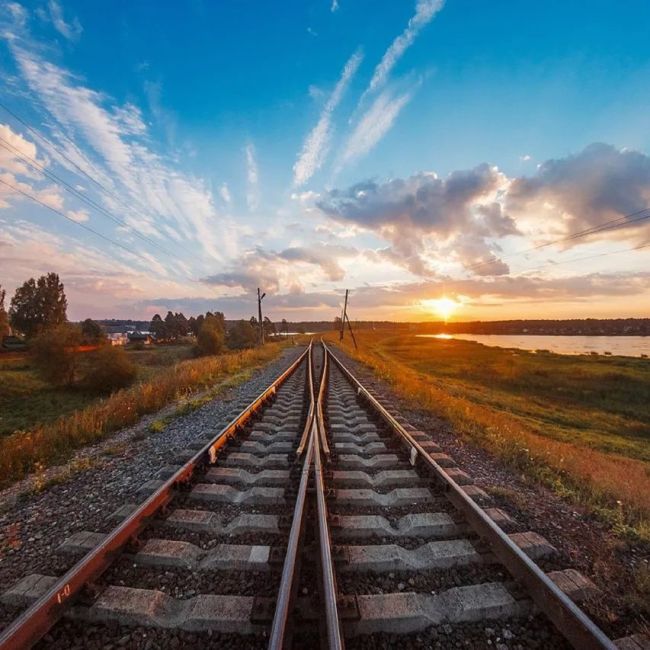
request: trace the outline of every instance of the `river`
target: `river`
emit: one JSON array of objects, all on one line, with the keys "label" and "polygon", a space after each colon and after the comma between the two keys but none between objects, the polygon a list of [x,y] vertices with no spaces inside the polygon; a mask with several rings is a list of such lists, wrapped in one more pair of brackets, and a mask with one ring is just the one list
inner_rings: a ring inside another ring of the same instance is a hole
[{"label": "river", "polygon": [[532,350],[546,350],[561,354],[608,354],[624,356],[637,357],[644,355],[650,357],[650,336],[592,336],[534,335],[516,335],[496,334],[492,335],[470,334],[439,334],[435,335],[415,335],[425,338],[471,340],[488,346]]}]

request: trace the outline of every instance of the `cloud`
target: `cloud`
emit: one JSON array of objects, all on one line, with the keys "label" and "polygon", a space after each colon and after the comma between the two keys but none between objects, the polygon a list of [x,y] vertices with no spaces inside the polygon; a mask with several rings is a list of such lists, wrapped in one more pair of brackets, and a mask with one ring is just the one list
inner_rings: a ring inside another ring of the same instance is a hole
[{"label": "cloud", "polygon": [[236,263],[226,270],[213,274],[202,279],[205,284],[241,289],[250,293],[259,287],[270,293],[279,293],[285,291],[303,291],[308,284],[316,282],[323,276],[330,281],[341,281],[346,275],[340,264],[340,260],[357,256],[359,251],[352,247],[319,243],[318,245],[302,246],[293,246],[277,252],[258,247],[245,252]]},{"label": "cloud", "polygon": [[394,97],[391,92],[385,91],[378,96],[368,110],[361,118],[349,137],[344,147],[339,162],[339,168],[367,154],[385,135],[391,129],[396,118],[412,97],[412,92],[407,92]]},{"label": "cloud", "polygon": [[246,165],[248,186],[247,195],[247,203],[250,210],[255,211],[259,205],[259,179],[258,168],[256,158],[256,152],[253,143],[249,142],[245,148]]},{"label": "cloud", "polygon": [[[39,53],[40,48],[24,36],[7,42],[36,106],[42,106],[47,113],[48,135],[44,136],[43,146],[49,157],[77,175],[80,168],[94,180],[89,183],[87,177],[79,176],[89,195],[94,195],[114,214],[119,214],[132,228],[149,237],[163,240],[170,231],[180,233],[184,244],[191,245],[194,253],[192,261],[219,260],[235,252],[238,229],[232,221],[218,214],[213,197],[203,180],[181,172],[167,160],[152,149],[151,139],[139,108],[131,103],[120,105],[105,95],[85,86],[70,72],[43,59]],[[106,191],[99,192],[96,183],[101,185]]]},{"label": "cloud", "polygon": [[[344,190],[330,190],[315,204],[326,216],[339,222],[350,223],[374,232],[391,243],[391,248],[380,251],[380,255],[418,275],[428,275],[434,272],[430,263],[438,251],[447,258],[451,255],[463,263],[477,260],[466,255],[481,249],[482,255],[491,255],[485,240],[517,233],[517,228],[513,220],[503,212],[501,206],[493,199],[503,186],[506,179],[497,168],[483,164],[472,169],[455,171],[443,179],[432,173],[421,173],[406,179],[393,179],[382,183],[371,180],[356,184]],[[492,266],[489,271],[502,270],[497,266]]]},{"label": "cloud", "polygon": [[339,104],[351,79],[356,72],[362,60],[363,56],[361,52],[357,51],[347,61],[338,82],[323,109],[317,124],[305,140],[302,150],[293,168],[294,174],[294,186],[298,187],[302,185],[320,168],[329,149],[329,145],[332,133],[332,114]]},{"label": "cloud", "polygon": [[79,21],[76,17],[70,22],[66,22],[64,18],[61,6],[57,0],[49,0],[48,5],[49,14],[52,24],[57,31],[68,40],[75,41],[79,38],[83,30],[83,29]]},{"label": "cloud", "polygon": [[330,11],[333,13],[339,10],[339,5],[338,0],[332,0],[330,8]]},{"label": "cloud", "polygon": [[5,124],[0,124],[0,169],[16,174],[34,177],[38,177],[38,173],[34,172],[32,167],[21,158],[21,155],[34,160],[42,166],[47,166],[47,160],[38,160],[37,148],[34,143],[26,139],[20,134],[13,131],[9,125]]},{"label": "cloud", "polygon": [[223,201],[229,205],[232,201],[232,197],[228,185],[224,182],[219,189],[219,193]]},{"label": "cloud", "polygon": [[380,62],[375,69],[367,90],[364,95],[375,91],[384,85],[391,71],[407,49],[411,46],[419,33],[444,6],[444,0],[417,0],[415,13],[410,19],[406,28],[391,44],[384,54]]},{"label": "cloud", "polygon": [[540,219],[553,220],[561,230],[567,233],[579,231],[647,208],[650,204],[650,157],[638,151],[619,149],[609,144],[593,143],[578,153],[562,158],[548,160],[540,164],[534,176],[514,179],[507,193],[507,209],[514,213],[538,213]]},{"label": "cloud", "polygon": [[67,212],[67,216],[80,224],[89,220],[89,213],[85,210],[82,209],[78,210],[70,210]]}]

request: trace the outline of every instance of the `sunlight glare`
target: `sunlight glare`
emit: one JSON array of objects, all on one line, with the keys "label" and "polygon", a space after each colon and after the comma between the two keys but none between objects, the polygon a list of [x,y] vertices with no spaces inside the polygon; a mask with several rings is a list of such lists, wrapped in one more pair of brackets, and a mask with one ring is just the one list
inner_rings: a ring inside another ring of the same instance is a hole
[{"label": "sunlight glare", "polygon": [[460,305],[460,303],[453,299],[444,296],[437,299],[431,299],[422,301],[423,306],[440,316],[446,323],[452,315],[456,312]]}]

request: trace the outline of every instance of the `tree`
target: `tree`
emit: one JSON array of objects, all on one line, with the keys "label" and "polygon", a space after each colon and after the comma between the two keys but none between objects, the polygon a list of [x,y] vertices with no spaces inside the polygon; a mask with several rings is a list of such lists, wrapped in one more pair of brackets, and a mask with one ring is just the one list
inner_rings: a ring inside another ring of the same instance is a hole
[{"label": "tree", "polygon": [[32,347],[32,353],[34,364],[41,375],[48,381],[56,385],[72,385],[75,379],[78,355],[78,347],[81,341],[81,332],[79,327],[66,323],[62,323],[43,330],[35,337]]},{"label": "tree", "polygon": [[159,314],[155,314],[150,324],[149,329],[150,331],[158,341],[168,339],[168,332],[166,324],[162,319]]},{"label": "tree", "polygon": [[65,323],[66,319],[67,301],[64,290],[64,286],[56,273],[49,273],[45,276],[40,276],[36,282],[32,277],[17,289],[11,303],[9,314],[12,327],[29,337],[32,337],[44,329]]},{"label": "tree", "polygon": [[205,318],[198,335],[196,350],[199,355],[212,355],[222,353],[225,343],[225,330],[223,322],[216,315]]},{"label": "tree", "polygon": [[189,331],[189,325],[187,319],[182,312],[174,314],[177,336],[186,336]]},{"label": "tree", "polygon": [[263,317],[263,326],[265,338],[269,337],[276,334],[276,329],[275,324],[267,317]]},{"label": "tree", "polygon": [[6,311],[4,302],[6,293],[0,284],[0,337],[4,336],[9,334],[9,325],[8,316]]},{"label": "tree", "polygon": [[83,342],[89,345],[103,343],[106,339],[104,331],[99,323],[87,317],[83,322],[81,326],[81,333]]},{"label": "tree", "polygon": [[227,338],[228,346],[232,349],[243,349],[253,347],[255,346],[258,340],[258,333],[256,328],[251,323],[244,320],[240,320],[228,331]]},{"label": "tree", "polygon": [[285,334],[285,335],[288,334],[288,324],[287,320],[283,318],[281,322],[281,332]]},{"label": "tree", "polygon": [[137,368],[125,350],[120,347],[104,346],[94,353],[90,369],[84,379],[85,387],[90,391],[101,394],[110,393],[131,384],[137,374]]}]

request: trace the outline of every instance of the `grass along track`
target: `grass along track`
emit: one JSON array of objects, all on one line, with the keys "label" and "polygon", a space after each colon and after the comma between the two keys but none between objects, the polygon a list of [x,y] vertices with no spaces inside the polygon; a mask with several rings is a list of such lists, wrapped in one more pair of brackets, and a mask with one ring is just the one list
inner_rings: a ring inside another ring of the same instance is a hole
[{"label": "grass along track", "polygon": [[[104,399],[95,399],[83,407],[26,431],[22,431],[0,438],[0,487],[4,487],[35,470],[62,462],[68,459],[75,449],[103,438],[115,430],[134,424],[144,415],[155,412],[170,403],[210,387],[245,370],[251,370],[274,359],[283,348],[282,344],[271,343],[261,348],[181,361],[158,371],[149,378],[127,389],[121,390]],[[241,373],[242,380],[247,376]]]},{"label": "grass along track", "polygon": [[352,357],[370,366],[378,376],[390,382],[398,394],[412,404],[445,418],[459,434],[486,449],[525,475],[586,506],[611,523],[616,532],[650,541],[650,472],[648,452],[650,435],[650,364],[645,360],[611,357],[578,357],[486,347],[472,342],[418,338],[412,335],[358,331],[359,351],[354,351],[349,340],[343,347]]}]

